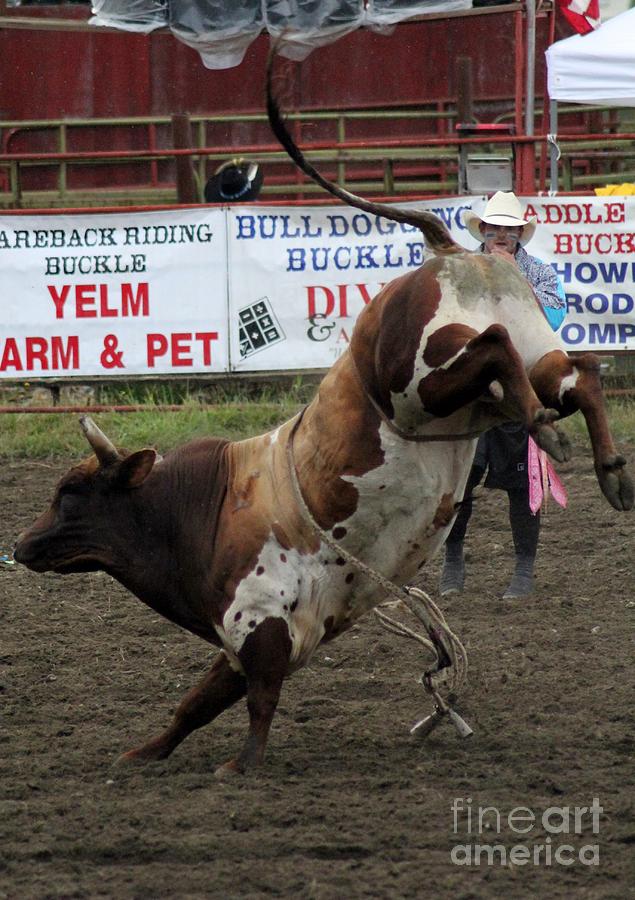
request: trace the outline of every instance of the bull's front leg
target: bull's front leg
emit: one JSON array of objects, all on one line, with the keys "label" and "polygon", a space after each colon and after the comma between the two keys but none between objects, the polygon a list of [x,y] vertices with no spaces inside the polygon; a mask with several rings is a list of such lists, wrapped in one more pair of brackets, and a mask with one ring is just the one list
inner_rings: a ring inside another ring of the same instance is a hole
[{"label": "bull's front leg", "polygon": [[206,725],[245,694],[248,687],[244,676],[232,669],[225,654],[222,650],[216,657],[211,669],[201,681],[183,699],[176,711],[173,722],[162,734],[143,745],[124,754],[119,761],[123,763],[144,763],[166,758],[191,732]]},{"label": "bull's front leg", "polygon": [[277,706],[283,681],[288,671],[292,644],[287,623],[281,618],[265,618],[248,634],[238,655],[247,681],[247,703],[249,718],[249,730],[242,749],[238,756],[217,769],[215,774],[218,778],[244,772],[248,769],[262,764],[271,723]]},{"label": "bull's front leg", "polygon": [[579,410],[585,419],[593,449],[595,471],[602,491],[611,505],[617,510],[631,510],[634,502],[634,486],[630,475],[625,468],[626,460],[616,450],[609,426],[600,379],[600,366],[598,357],[589,352],[571,360],[563,351],[556,350],[545,355],[535,364],[530,373],[530,380],[542,402],[556,409],[563,418]]},{"label": "bull's front leg", "polygon": [[424,355],[424,362],[435,363],[435,368],[420,381],[418,391],[424,409],[436,416],[445,417],[488,393],[496,399],[498,411],[513,421],[524,422],[539,445],[558,460],[563,461],[567,458],[558,434],[550,423],[559,416],[556,410],[547,408],[537,395],[527,375],[523,361],[512,343],[506,328],[498,324],[492,325],[479,334],[467,326],[454,324],[439,329],[429,340]]}]

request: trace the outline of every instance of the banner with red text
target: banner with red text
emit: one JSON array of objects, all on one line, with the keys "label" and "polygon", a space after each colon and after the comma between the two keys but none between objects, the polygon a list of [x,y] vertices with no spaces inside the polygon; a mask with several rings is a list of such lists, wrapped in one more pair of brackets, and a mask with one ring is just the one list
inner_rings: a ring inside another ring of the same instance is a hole
[{"label": "banner with red text", "polygon": [[[267,207],[254,205],[141,213],[56,215],[0,215],[0,264],[2,268],[3,314],[0,326],[0,379],[23,379],[67,376],[86,377],[278,371],[329,367],[348,345],[357,315],[385,283],[421,265],[427,255],[419,230],[344,207]],[[539,225],[526,251],[552,265],[564,285],[569,311],[560,332],[567,349],[613,352],[635,348],[635,197],[520,198]],[[405,204],[432,210],[444,220],[459,243],[471,250],[477,246],[462,224],[462,211],[470,206],[481,212],[486,198],[460,197]]]},{"label": "banner with red text", "polygon": [[[250,371],[328,367],[347,346],[358,313],[386,282],[422,264],[427,255],[420,230],[346,208],[291,208],[241,207],[229,211],[229,233],[231,370]],[[567,316],[560,333],[568,350],[635,350],[635,220],[635,198],[579,197],[558,198],[524,197],[528,217],[536,214],[538,225],[527,251],[555,268],[567,296]],[[482,212],[486,197],[462,197],[414,203],[441,216],[458,242],[470,250],[479,247],[462,224],[461,213],[467,206]]]},{"label": "banner with red text", "polygon": [[[231,370],[255,371],[329,367],[347,347],[357,315],[385,283],[420,266],[428,255],[419,229],[344,207],[250,207],[230,208],[228,241],[230,296]],[[441,216],[459,242],[464,231],[460,216],[474,198],[461,197],[399,204],[430,210]]]},{"label": "banner with red text", "polygon": [[214,208],[150,213],[0,216],[0,265],[2,273],[2,324],[0,328],[0,378],[174,374],[227,371],[228,366],[227,271],[225,213]]},{"label": "banner with red text", "polygon": [[526,248],[529,253],[551,264],[562,282],[567,298],[567,315],[560,332],[567,349],[573,351],[585,350],[606,351],[635,350],[635,197],[590,197],[523,198],[528,215],[537,215],[536,233]]}]

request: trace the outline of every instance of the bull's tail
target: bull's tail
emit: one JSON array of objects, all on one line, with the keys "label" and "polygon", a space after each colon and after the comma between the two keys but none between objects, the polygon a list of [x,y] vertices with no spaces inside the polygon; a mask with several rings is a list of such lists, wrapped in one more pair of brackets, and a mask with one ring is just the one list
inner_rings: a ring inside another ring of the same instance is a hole
[{"label": "bull's tail", "polygon": [[430,249],[437,253],[447,253],[466,252],[453,239],[443,222],[432,213],[422,210],[396,208],[384,203],[373,202],[360,197],[336,185],[319,173],[298,148],[286,127],[272,87],[272,75],[276,48],[274,43],[269,54],[267,68],[266,92],[269,123],[277,139],[297,166],[308,176],[334,196],[350,205],[369,213],[382,216],[389,220],[408,224],[421,230]]}]

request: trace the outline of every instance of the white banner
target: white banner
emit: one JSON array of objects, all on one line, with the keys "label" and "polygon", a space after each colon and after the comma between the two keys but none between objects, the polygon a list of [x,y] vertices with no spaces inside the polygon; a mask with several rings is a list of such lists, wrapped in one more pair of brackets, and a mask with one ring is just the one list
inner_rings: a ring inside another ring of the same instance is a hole
[{"label": "white banner", "polygon": [[[608,352],[635,349],[635,196],[614,197],[572,196],[567,198],[521,197],[527,216],[537,216],[537,229],[526,249],[529,254],[551,264],[563,285],[567,301],[567,314],[560,333],[567,348],[573,351],[586,350]],[[465,231],[457,238],[467,249],[477,249],[478,243]],[[485,202],[484,198],[470,198],[471,205],[479,213]]]},{"label": "white banner", "polygon": [[529,253],[551,263],[563,284],[567,297],[567,316],[561,330],[562,339],[570,350],[614,351],[635,349],[635,196],[592,197],[592,196],[559,198],[523,198],[529,213],[537,215],[537,230],[527,249]]},{"label": "white banner", "polygon": [[[146,213],[0,216],[0,255],[3,313],[0,328],[0,379],[20,379],[68,376],[85,377],[276,371],[329,367],[348,345],[356,317],[385,283],[420,266],[426,255],[420,230],[343,207],[290,207],[236,206]],[[529,214],[538,216],[538,228],[526,250],[554,267],[567,293],[568,314],[560,332],[570,350],[635,350],[635,197],[521,198]],[[459,243],[471,250],[477,246],[461,223],[461,212],[473,204],[477,210],[486,198],[460,197],[399,205],[430,209],[444,220]]]},{"label": "white banner", "polygon": [[2,325],[0,335],[0,378],[9,378],[201,373],[228,370],[226,227],[224,211],[210,209],[150,213],[0,216],[0,265],[2,273]]},{"label": "white banner", "polygon": [[[420,266],[427,256],[420,229],[343,207],[311,208],[258,207],[235,207],[229,210],[229,260],[231,335],[231,369],[237,371],[259,371],[329,367],[347,347],[357,315],[385,283]],[[466,197],[400,204],[433,211],[442,217],[459,242],[464,230],[459,216],[473,198]]]}]

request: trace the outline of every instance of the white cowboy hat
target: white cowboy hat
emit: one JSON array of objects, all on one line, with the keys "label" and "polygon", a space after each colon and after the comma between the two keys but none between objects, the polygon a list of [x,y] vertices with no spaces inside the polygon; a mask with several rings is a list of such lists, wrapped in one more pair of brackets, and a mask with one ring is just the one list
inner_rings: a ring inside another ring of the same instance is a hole
[{"label": "white cowboy hat", "polygon": [[536,231],[536,216],[529,219],[524,217],[524,211],[518,199],[513,192],[505,192],[499,191],[493,195],[487,203],[481,216],[472,210],[466,210],[463,214],[463,223],[471,235],[482,244],[483,238],[479,228],[481,222],[502,226],[523,228],[519,240],[520,245],[524,245],[530,241]]}]

